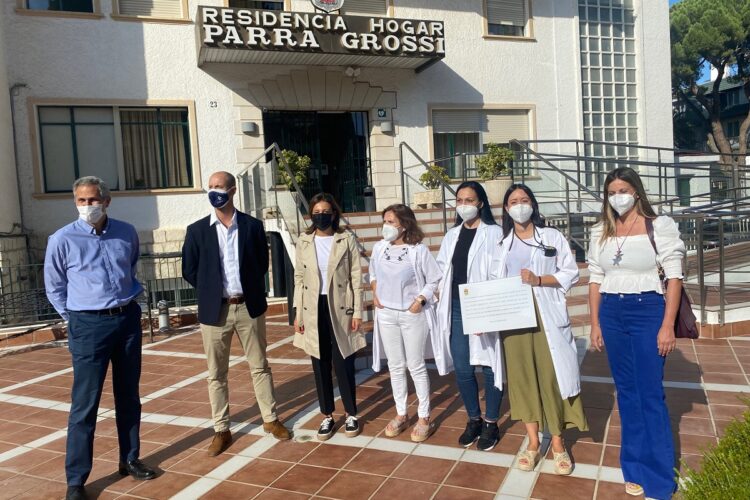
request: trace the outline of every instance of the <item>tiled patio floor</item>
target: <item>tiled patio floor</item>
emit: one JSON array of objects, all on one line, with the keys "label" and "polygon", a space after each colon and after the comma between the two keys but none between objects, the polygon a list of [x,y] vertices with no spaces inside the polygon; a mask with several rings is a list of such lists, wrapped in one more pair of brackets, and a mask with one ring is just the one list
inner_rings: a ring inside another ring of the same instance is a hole
[{"label": "tiled patio floor", "polygon": [[[571,478],[554,476],[551,461],[543,461],[532,474],[512,469],[514,458],[524,441],[522,424],[508,420],[507,399],[503,402],[500,443],[491,453],[461,448],[455,443],[467,420],[452,375],[440,377],[431,369],[433,416],[440,428],[426,443],[414,445],[406,432],[394,440],[383,437],[383,429],[394,412],[387,373],[375,374],[368,370],[358,372],[358,395],[363,433],[352,440],[339,433],[323,444],[313,438],[320,419],[309,360],[291,345],[292,330],[279,317],[269,318],[268,337],[269,349],[281,417],[295,429],[295,441],[281,443],[263,434],[247,366],[235,341],[230,377],[231,412],[236,440],[225,454],[212,459],[204,453],[213,435],[205,379],[205,365],[199,333],[194,328],[144,347],[141,393],[143,401],[142,460],[161,471],[158,479],[142,483],[116,473],[118,455],[110,380],[105,383],[95,441],[95,464],[86,491],[101,498],[228,498],[441,499],[528,498],[545,499],[625,499],[618,461],[621,426],[605,354],[587,353],[582,363],[584,404],[590,425],[588,433],[568,432],[565,437],[577,466]],[[72,372],[67,349],[60,347],[0,357],[0,498],[63,498],[65,489],[64,464],[65,432]],[[719,437],[729,422],[746,408],[738,397],[750,394],[750,338],[679,342],[679,350],[668,359],[665,382],[677,449],[687,464],[698,465],[701,450]],[[415,414],[415,396],[410,399]],[[581,355],[586,351],[581,338]]]}]

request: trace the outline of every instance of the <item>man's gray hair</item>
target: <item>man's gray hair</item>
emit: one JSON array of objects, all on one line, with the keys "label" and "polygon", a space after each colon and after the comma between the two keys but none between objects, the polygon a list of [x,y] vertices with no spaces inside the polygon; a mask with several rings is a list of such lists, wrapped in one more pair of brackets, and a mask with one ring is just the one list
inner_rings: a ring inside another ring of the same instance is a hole
[{"label": "man's gray hair", "polygon": [[97,186],[99,193],[100,197],[104,199],[110,199],[111,197],[109,188],[103,180],[95,176],[85,176],[76,180],[73,184],[73,191],[74,197],[76,191],[78,187],[83,186],[90,185]]}]

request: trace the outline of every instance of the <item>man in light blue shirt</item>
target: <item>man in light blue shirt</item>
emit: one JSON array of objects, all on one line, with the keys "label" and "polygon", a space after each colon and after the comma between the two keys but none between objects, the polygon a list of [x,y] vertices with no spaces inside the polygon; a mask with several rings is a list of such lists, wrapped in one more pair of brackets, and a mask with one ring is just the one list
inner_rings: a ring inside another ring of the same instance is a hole
[{"label": "man in light blue shirt", "polygon": [[140,244],[133,225],[107,217],[106,210],[112,199],[105,183],[97,177],[84,177],[75,181],[72,189],[80,218],[55,232],[49,239],[44,264],[45,287],[48,298],[62,318],[68,321],[68,342],[74,370],[66,454],[67,500],[87,499],[84,486],[92,468],[94,435],[99,402],[108,367],[112,362],[112,376],[120,456],[119,473],[139,479],[152,479],[156,474],[139,460],[139,432],[141,412],[139,385],[141,366],[141,311],[134,299],[144,290],[135,277]]}]

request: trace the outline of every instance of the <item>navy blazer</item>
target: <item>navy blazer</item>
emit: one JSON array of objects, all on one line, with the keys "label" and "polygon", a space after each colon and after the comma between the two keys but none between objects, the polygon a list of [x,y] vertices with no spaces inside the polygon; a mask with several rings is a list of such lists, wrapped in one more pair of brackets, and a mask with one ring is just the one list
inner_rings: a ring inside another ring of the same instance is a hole
[{"label": "navy blazer", "polygon": [[[223,292],[222,267],[216,228],[210,224],[210,215],[188,226],[186,237],[182,250],[182,271],[184,279],[198,290],[198,319],[200,323],[215,326],[219,326]],[[269,265],[269,253],[266,235],[261,221],[237,210],[238,240],[238,249],[240,265],[240,279],[245,299],[245,304],[251,317],[255,318],[264,314],[267,308],[265,278]]]}]

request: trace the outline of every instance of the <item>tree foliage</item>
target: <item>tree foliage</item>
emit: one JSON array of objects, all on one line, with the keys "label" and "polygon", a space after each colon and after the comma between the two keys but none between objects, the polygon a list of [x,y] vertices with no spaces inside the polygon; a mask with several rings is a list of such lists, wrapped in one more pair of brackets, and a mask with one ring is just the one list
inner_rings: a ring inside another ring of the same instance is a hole
[{"label": "tree foliage", "polygon": [[[683,0],[670,8],[670,24],[672,48],[672,85],[675,96],[693,111],[694,116],[703,117],[708,135],[707,140],[712,150],[722,154],[722,163],[736,165],[729,142],[724,133],[721,122],[721,103],[719,90],[722,80],[729,78],[743,83],[745,95],[750,98],[750,0]],[[706,62],[718,70],[718,76],[708,89],[696,83]],[[747,135],[750,119],[750,114],[743,121],[740,129],[739,154],[747,153]],[[726,70],[731,67],[736,69],[736,74],[729,77]]]}]

